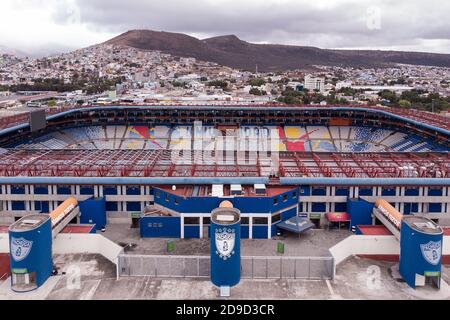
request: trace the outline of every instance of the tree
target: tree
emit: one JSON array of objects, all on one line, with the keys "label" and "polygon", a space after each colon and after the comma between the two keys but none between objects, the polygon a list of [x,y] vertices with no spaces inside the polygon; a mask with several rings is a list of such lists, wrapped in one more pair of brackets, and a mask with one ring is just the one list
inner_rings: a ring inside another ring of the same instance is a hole
[{"label": "tree", "polygon": [[380,92],[379,92],[378,96],[379,95],[381,99],[386,100],[393,104],[397,104],[398,102],[398,98],[395,92],[388,90],[384,90]]},{"label": "tree", "polygon": [[252,86],[259,87],[265,84],[266,82],[265,83],[264,79],[258,78],[254,79],[249,80],[248,84]]},{"label": "tree", "polygon": [[400,99],[398,103],[400,107],[405,108],[410,108],[411,106],[411,102],[407,100],[402,99],[401,101]]},{"label": "tree", "polygon": [[220,80],[214,80],[207,83],[207,85],[211,87],[221,88],[223,89],[227,88],[228,84],[226,81]]},{"label": "tree", "polygon": [[267,93],[264,91],[262,91],[257,88],[251,88],[249,92],[251,94],[259,96],[264,95]]}]

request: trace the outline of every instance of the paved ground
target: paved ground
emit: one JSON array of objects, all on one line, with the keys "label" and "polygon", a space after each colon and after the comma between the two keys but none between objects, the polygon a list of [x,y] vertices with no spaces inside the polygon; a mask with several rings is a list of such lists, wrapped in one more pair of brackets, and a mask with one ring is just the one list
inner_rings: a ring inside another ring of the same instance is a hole
[{"label": "paved ground", "polygon": [[[241,254],[244,256],[258,256],[277,255],[276,249],[278,241],[285,243],[285,251],[284,255],[295,256],[330,256],[328,249],[352,234],[346,230],[332,230],[316,229],[308,231],[300,236],[292,234],[287,234],[283,237],[279,237],[269,240],[264,240],[242,239],[241,244]],[[103,235],[113,241],[123,246],[130,244],[133,245],[126,247],[126,252],[132,254],[168,254],[166,244],[169,239],[149,238],[140,238],[139,233],[139,229],[130,229],[129,225],[121,224],[110,224]],[[210,239],[171,239],[175,244],[175,250],[170,254],[179,255],[209,255],[210,249]]]},{"label": "paved ground", "polygon": [[[79,299],[211,299],[219,299],[217,289],[207,280],[167,279],[144,277],[126,277],[116,280],[114,265],[101,256],[87,255],[59,255],[55,257],[55,262],[60,271],[59,275],[51,277],[43,287],[30,293],[22,294],[15,294],[9,288],[9,280],[0,282],[0,299],[50,299],[54,300]],[[404,282],[400,282],[393,279],[390,271],[393,264],[355,257],[347,260],[339,266],[336,277],[333,281],[319,280],[242,280],[231,292],[231,298],[236,299],[382,299],[393,300],[400,299],[404,300],[421,299],[450,299],[450,288],[448,284],[450,277],[450,266],[443,267],[444,279],[441,290],[437,290],[430,287],[419,288],[415,290],[410,289]]]}]

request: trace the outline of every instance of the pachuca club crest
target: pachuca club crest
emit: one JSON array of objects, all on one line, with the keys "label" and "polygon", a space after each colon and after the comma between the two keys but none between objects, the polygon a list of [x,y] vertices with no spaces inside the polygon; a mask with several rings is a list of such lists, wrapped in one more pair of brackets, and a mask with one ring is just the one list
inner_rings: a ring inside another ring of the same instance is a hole
[{"label": "pachuca club crest", "polygon": [[426,261],[433,265],[437,265],[441,259],[442,247],[441,241],[433,242],[435,241],[429,241],[429,242],[425,244],[421,244],[420,246],[422,254]]},{"label": "pachuca club crest", "polygon": [[222,260],[226,260],[234,254],[235,238],[235,230],[230,228],[218,228],[215,232],[215,236],[216,252]]},{"label": "pachuca club crest", "polygon": [[13,259],[17,262],[24,260],[27,257],[31,250],[33,243],[33,241],[29,241],[23,238],[24,237],[18,238],[11,237],[11,255]]}]

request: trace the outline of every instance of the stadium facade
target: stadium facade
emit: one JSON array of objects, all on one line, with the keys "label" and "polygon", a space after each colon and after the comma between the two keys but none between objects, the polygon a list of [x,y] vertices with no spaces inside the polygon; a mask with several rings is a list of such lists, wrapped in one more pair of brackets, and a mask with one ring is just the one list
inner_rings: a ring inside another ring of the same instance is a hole
[{"label": "stadium facade", "polygon": [[318,223],[329,212],[347,213],[357,199],[371,204],[382,197],[403,214],[424,216],[437,220],[450,217],[450,176],[449,167],[450,133],[447,119],[426,113],[377,108],[354,107],[214,106],[93,106],[85,108],[67,110],[48,116],[45,128],[33,131],[28,123],[16,124],[24,119],[12,119],[0,133],[0,220],[10,223],[26,214],[50,212],[71,195],[81,202],[93,198],[104,198],[109,222],[128,221],[137,216],[144,217],[148,207],[159,210],[169,228],[158,228],[155,217],[149,225],[157,228],[143,230],[152,236],[207,237],[211,213],[225,198],[241,211],[241,237],[270,238],[276,233],[276,224],[296,215],[305,216]]}]

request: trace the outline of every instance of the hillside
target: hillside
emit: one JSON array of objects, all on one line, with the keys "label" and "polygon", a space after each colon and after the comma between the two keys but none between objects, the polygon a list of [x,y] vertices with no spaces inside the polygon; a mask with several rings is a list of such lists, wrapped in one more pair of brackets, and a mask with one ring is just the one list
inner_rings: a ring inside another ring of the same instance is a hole
[{"label": "hillside", "polygon": [[249,70],[254,70],[257,64],[260,71],[280,71],[290,69],[308,68],[314,65],[324,65],[366,67],[381,67],[396,63],[446,67],[450,67],[450,54],[440,54],[413,52],[366,50],[338,50],[322,49],[314,47],[267,44],[255,44],[244,41],[233,35],[220,36],[202,40],[181,33],[159,32],[147,30],[132,30],[118,36],[106,42],[108,44],[122,45],[145,50],[159,50],[173,55],[185,57],[192,57],[203,60],[215,62],[230,67]]}]

